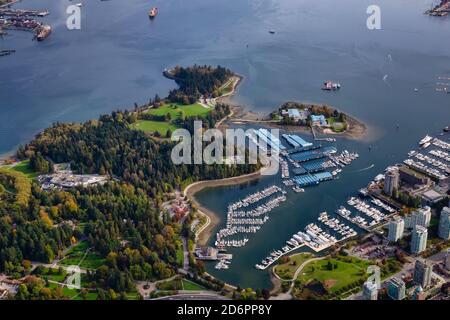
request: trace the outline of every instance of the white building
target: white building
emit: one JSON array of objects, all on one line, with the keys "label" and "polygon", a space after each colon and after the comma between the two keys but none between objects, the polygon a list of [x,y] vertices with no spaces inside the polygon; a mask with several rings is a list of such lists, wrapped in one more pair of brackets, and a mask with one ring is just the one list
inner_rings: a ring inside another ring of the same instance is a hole
[{"label": "white building", "polygon": [[419,209],[415,211],[410,215],[405,218],[405,226],[408,228],[413,228],[417,225],[427,228],[429,227],[431,219],[431,208],[427,206],[424,207]]},{"label": "white building", "polygon": [[400,218],[401,217],[397,217],[390,221],[390,222],[388,226],[388,240],[391,242],[396,242],[403,237],[404,230],[405,224],[404,219]]},{"label": "white building", "polygon": [[427,228],[424,227],[419,225],[416,225],[412,232],[411,247],[411,253],[416,254],[418,254],[422,252],[426,249],[428,233]]},{"label": "white building", "polygon": [[438,236],[443,239],[448,240],[450,239],[450,208],[448,207],[444,207],[442,211],[440,216],[438,232]]},{"label": "white building", "polygon": [[431,284],[432,271],[432,267],[424,261],[418,260],[417,260],[415,264],[414,273],[414,278],[413,278],[415,283],[425,289],[426,288]]}]

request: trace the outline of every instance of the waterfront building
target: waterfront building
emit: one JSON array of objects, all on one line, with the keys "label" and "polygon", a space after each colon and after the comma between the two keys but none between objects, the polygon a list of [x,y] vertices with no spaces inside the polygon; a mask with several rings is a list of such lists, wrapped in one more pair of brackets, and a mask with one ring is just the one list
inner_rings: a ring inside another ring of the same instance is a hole
[{"label": "waterfront building", "polygon": [[448,207],[444,207],[441,212],[439,223],[438,232],[438,236],[443,239],[448,240],[450,239],[450,208]]},{"label": "waterfront building", "polygon": [[390,221],[390,222],[388,226],[388,240],[391,242],[396,242],[403,237],[404,230],[405,224],[404,219],[400,218],[401,217],[397,217]]},{"label": "waterfront building", "polygon": [[363,288],[363,296],[364,300],[377,300],[378,298],[378,288],[377,284],[372,281],[368,281],[364,283]]},{"label": "waterfront building", "polygon": [[424,227],[419,225],[416,225],[413,230],[412,233],[412,237],[410,246],[411,248],[411,253],[416,254],[418,254],[422,252],[426,249],[428,233],[427,228]]},{"label": "waterfront building", "polygon": [[402,165],[399,169],[399,175],[400,181],[404,182],[412,186],[419,185],[428,185],[430,182],[430,178],[416,171],[409,168],[409,167]]},{"label": "waterfront building", "polygon": [[415,283],[423,288],[427,288],[431,283],[432,269],[432,267],[424,261],[420,260],[417,260],[415,264],[414,273],[413,279]]},{"label": "waterfront building", "polygon": [[398,169],[394,167],[390,169],[386,172],[385,176],[384,189],[383,187],[384,192],[390,196],[394,195],[395,190],[398,190],[399,184],[399,174]]},{"label": "waterfront building", "polygon": [[399,278],[395,277],[391,279],[390,279],[388,283],[387,292],[388,295],[391,299],[396,300],[403,300],[405,297],[406,289],[405,282]]}]

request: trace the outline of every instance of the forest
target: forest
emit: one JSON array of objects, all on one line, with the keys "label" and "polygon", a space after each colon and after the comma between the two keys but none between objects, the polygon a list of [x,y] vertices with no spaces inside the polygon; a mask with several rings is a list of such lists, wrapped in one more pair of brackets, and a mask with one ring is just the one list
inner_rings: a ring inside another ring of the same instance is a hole
[{"label": "forest", "polygon": [[219,96],[218,90],[234,73],[228,69],[218,66],[216,67],[195,65],[187,68],[181,67],[176,67],[170,71],[170,78],[176,82],[179,88],[170,91],[168,98],[171,102],[181,103],[186,105],[195,103],[201,96],[208,97],[215,97]]},{"label": "forest", "polygon": [[[188,182],[229,177],[257,171],[258,165],[174,165],[169,158],[174,142],[153,138],[138,130],[131,129],[129,124],[134,115],[130,112],[117,112],[83,123],[56,123],[39,134],[28,144],[17,149],[17,158],[30,160],[30,166],[43,172],[51,172],[53,163],[69,162],[75,173],[96,173],[109,175],[114,178],[107,185],[84,188],[80,187],[68,190],[42,191],[35,181],[27,180],[23,175],[0,172],[0,181],[4,190],[0,194],[0,271],[18,278],[29,273],[31,261],[49,263],[62,256],[63,252],[79,241],[87,241],[90,247],[104,259],[104,263],[89,275],[91,281],[105,292],[116,292],[120,297],[134,288],[134,281],[162,279],[172,276],[179,266],[177,262],[177,252],[180,248],[180,237],[184,228],[160,209],[160,205],[174,189],[180,189]],[[20,297],[28,299],[42,298],[42,294],[31,289],[38,282],[30,280],[30,287],[22,287]],[[228,108],[219,108],[219,115],[225,114]],[[109,293],[101,297],[116,296]],[[183,125],[189,128],[190,121]],[[59,296],[51,292],[52,297]]]}]

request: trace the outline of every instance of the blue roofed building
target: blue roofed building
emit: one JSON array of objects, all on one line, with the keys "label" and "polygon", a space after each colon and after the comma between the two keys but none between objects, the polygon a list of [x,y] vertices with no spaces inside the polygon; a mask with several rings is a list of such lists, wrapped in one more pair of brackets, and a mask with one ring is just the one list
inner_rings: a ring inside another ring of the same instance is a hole
[{"label": "blue roofed building", "polygon": [[312,125],[317,126],[328,126],[327,120],[326,119],[324,115],[311,115]]}]

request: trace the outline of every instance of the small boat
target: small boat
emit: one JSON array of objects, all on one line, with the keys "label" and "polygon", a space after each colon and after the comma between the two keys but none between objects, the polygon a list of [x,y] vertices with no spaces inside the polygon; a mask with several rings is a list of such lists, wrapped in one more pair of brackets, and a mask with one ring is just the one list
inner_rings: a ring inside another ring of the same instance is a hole
[{"label": "small boat", "polygon": [[155,18],[158,13],[158,8],[154,7],[149,11],[149,17],[151,18]]},{"label": "small boat", "polygon": [[271,34],[275,34],[275,31],[273,30],[269,30],[270,35]]},{"label": "small boat", "polygon": [[82,7],[82,3],[77,3],[76,6],[78,7]]},{"label": "small boat", "polygon": [[443,128],[444,133],[445,132],[449,132],[450,131],[450,127],[448,126],[447,126]]},{"label": "small boat", "polygon": [[323,86],[322,89],[323,90],[333,91],[338,90],[341,88],[341,84],[339,83],[334,82],[330,81],[325,81]]}]

